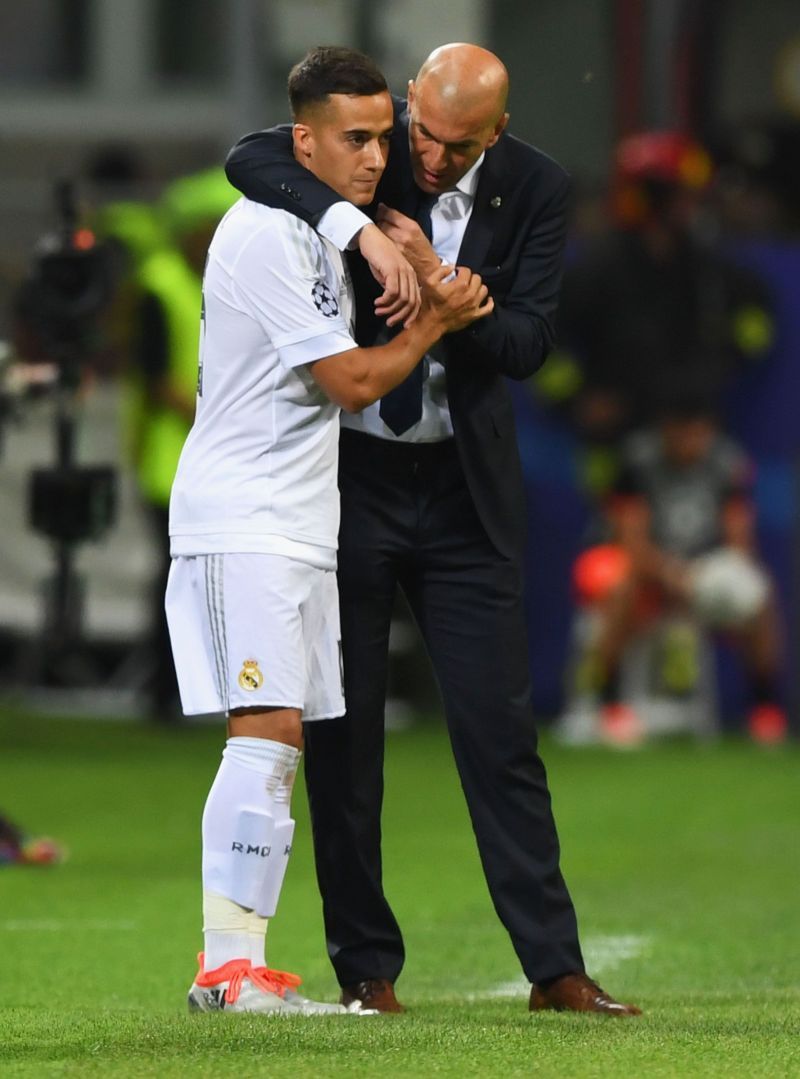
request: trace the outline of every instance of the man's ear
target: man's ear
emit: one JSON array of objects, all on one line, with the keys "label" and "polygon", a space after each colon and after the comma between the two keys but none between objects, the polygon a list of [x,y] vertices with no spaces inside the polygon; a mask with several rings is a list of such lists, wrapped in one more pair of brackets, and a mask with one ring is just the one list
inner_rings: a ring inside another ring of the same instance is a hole
[{"label": "man's ear", "polygon": [[410,110],[413,104],[415,96],[415,85],[414,80],[409,80],[408,84],[407,93],[407,102],[409,110]]},{"label": "man's ear", "polygon": [[295,123],[293,126],[293,144],[295,157],[301,163],[307,166],[313,151],[313,133],[312,129],[309,125],[301,123]]},{"label": "man's ear", "polygon": [[487,148],[492,146],[496,143],[508,124],[509,118],[509,113],[505,112],[498,121],[493,131],[492,135],[487,143]]}]

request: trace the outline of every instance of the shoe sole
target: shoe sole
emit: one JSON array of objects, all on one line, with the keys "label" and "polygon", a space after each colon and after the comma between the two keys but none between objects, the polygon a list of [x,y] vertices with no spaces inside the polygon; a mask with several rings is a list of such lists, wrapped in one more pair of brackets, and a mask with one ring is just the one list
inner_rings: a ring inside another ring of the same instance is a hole
[{"label": "shoe sole", "polygon": [[[350,1010],[342,1005],[333,1005],[325,1009],[299,1004],[295,1006],[282,1004],[273,1008],[266,1008],[262,1010],[249,1010],[246,1014],[257,1014],[271,1016],[301,1016],[305,1018],[333,1015],[370,1015],[379,1013],[363,1008]],[[214,1012],[222,1013],[226,1012],[244,1014],[234,1007],[226,1008],[223,1003],[210,1004],[203,990],[193,986],[187,996],[187,1003],[189,1012],[207,1014]]]}]

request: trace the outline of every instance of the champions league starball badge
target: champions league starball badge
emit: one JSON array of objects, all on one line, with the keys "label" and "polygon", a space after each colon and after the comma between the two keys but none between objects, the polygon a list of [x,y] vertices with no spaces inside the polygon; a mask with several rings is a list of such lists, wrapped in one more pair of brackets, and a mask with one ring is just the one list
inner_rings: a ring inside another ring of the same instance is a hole
[{"label": "champions league starball badge", "polygon": [[339,306],[336,298],[327,284],[322,281],[316,281],[312,288],[312,297],[317,308],[325,317],[333,318],[339,315]]}]

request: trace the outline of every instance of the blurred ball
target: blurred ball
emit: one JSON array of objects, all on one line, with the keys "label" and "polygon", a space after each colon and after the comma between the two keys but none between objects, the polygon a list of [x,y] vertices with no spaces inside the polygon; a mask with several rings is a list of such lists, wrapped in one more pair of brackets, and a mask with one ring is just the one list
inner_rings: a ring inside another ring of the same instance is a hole
[{"label": "blurred ball", "polygon": [[769,584],[766,574],[745,554],[732,548],[722,548],[694,560],[691,567],[691,595],[694,612],[701,622],[712,628],[723,629],[740,628],[757,614],[767,599]]},{"label": "blurred ball", "polygon": [[590,605],[603,601],[630,574],[630,558],[621,547],[611,544],[605,544],[592,547],[585,551],[577,558],[573,568],[573,583],[578,603]]}]

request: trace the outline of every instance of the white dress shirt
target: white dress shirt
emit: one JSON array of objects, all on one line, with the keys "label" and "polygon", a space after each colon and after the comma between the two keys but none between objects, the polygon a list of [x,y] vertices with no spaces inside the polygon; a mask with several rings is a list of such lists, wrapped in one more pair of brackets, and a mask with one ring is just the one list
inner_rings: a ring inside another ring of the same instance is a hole
[{"label": "white dress shirt", "polygon": [[[419,421],[400,435],[396,435],[382,420],[379,413],[380,402],[376,402],[356,415],[342,413],[341,426],[379,437],[405,442],[435,442],[452,437],[453,430],[446,393],[446,377],[443,365],[429,353],[422,361],[425,365],[422,392],[422,414]],[[483,153],[452,190],[441,193],[431,209],[432,246],[443,263],[455,264],[471,214],[481,166],[484,158]],[[341,250],[346,250],[359,230],[371,220],[355,206],[347,202],[338,202],[331,207],[321,216],[316,230]]]}]

